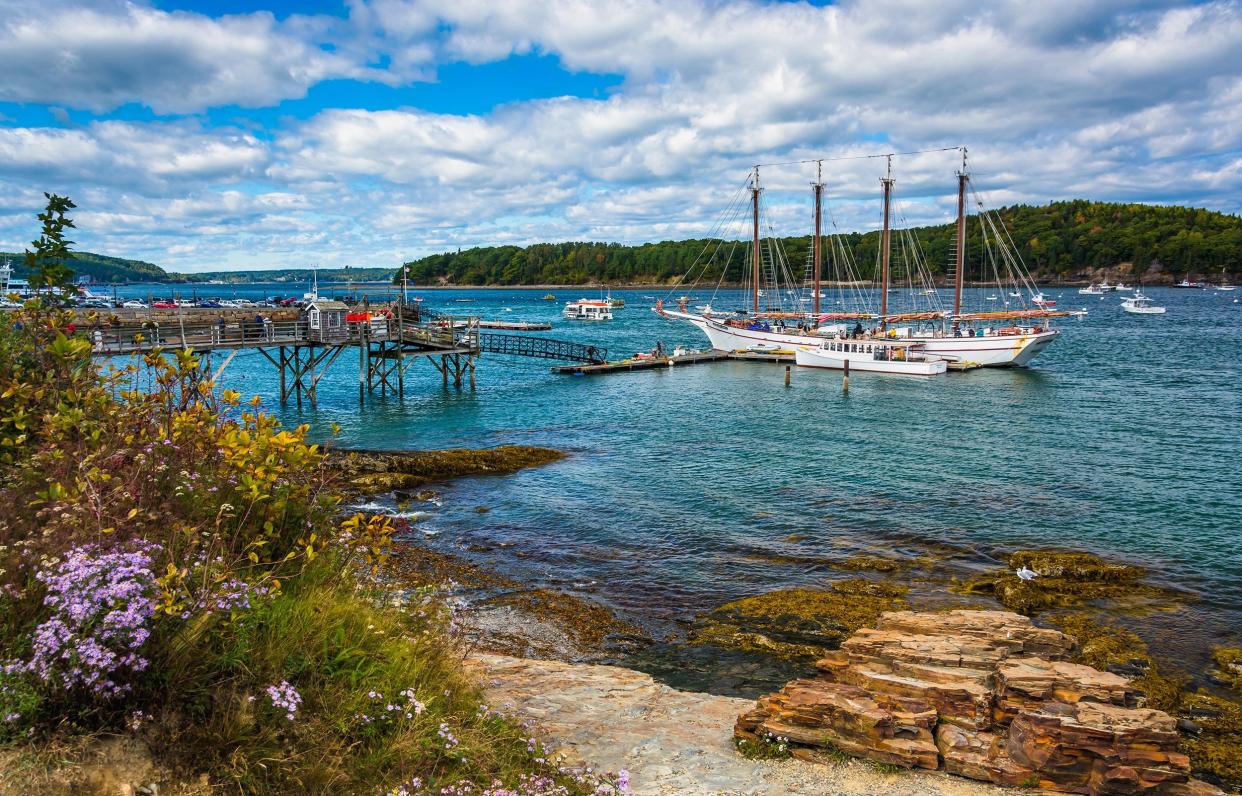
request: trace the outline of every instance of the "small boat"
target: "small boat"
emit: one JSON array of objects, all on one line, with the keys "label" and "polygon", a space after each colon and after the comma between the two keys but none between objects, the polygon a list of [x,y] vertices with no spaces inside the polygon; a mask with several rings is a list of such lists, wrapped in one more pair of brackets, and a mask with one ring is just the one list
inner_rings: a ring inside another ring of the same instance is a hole
[{"label": "small boat", "polygon": [[947,373],[947,359],[927,355],[925,344],[915,341],[884,339],[866,339],[832,338],[825,340],[819,347],[798,345],[795,350],[795,359],[798,366],[844,370],[847,362],[851,370],[907,375],[931,376]]},{"label": "small boat", "polygon": [[552,301],[556,300],[556,296],[551,293],[543,295],[542,300]]},{"label": "small boat", "polygon": [[1221,283],[1216,289],[1220,291],[1228,292],[1236,290],[1236,287],[1226,283]]},{"label": "small boat", "polygon": [[578,320],[601,321],[613,319],[611,302],[603,299],[584,299],[567,303],[563,311],[564,317],[571,320]]},{"label": "small boat", "polygon": [[1123,283],[1118,283],[1114,289],[1119,292],[1124,291],[1131,291],[1135,290],[1134,286],[1128,286]]},{"label": "small boat", "polygon": [[1046,308],[1055,307],[1057,303],[1056,300],[1050,300],[1046,298],[1042,292],[1035,294],[1032,298],[1032,303],[1036,306]]},{"label": "small boat", "polygon": [[1162,307],[1154,306],[1150,298],[1143,295],[1141,291],[1137,291],[1132,297],[1127,297],[1121,302],[1121,306],[1124,311],[1135,314],[1166,314],[1166,308]]},{"label": "small boat", "polygon": [[608,300],[612,307],[617,308],[624,307],[626,303],[624,299],[620,298],[609,298]]},{"label": "small boat", "polygon": [[1182,289],[1190,289],[1203,288],[1205,284],[1197,282],[1191,282],[1186,277],[1180,282],[1175,284],[1171,287]]},{"label": "small boat", "polygon": [[1106,291],[1102,286],[1093,283],[1087,287],[1079,289],[1078,293],[1081,295],[1103,295]]},{"label": "small boat", "polygon": [[1008,293],[1009,298],[1010,297],[1020,298],[1021,294],[1020,293],[1015,291],[1012,291]]},{"label": "small boat", "polygon": [[990,301],[995,301],[999,300],[999,296],[995,295],[992,295],[985,297],[985,300]]},{"label": "small boat", "polygon": [[1119,287],[1109,284],[1107,278],[1098,285],[1098,286],[1101,291],[1106,293],[1109,292],[1115,292]]}]

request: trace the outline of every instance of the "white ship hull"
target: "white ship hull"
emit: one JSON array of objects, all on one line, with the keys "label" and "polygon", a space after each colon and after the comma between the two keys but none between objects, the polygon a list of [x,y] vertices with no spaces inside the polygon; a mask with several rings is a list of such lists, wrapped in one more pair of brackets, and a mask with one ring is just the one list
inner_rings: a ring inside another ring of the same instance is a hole
[{"label": "white ship hull", "polygon": [[847,360],[851,371],[877,372],[902,375],[931,376],[947,373],[947,361],[940,359],[931,359],[911,361],[891,360],[876,360],[872,353],[864,353],[831,351],[800,345],[795,351],[795,359],[798,366],[805,367],[843,370]]},{"label": "white ship hull", "polygon": [[[1026,366],[1060,334],[1055,330],[1047,330],[1036,334],[994,335],[982,337],[938,337],[927,335],[914,335],[906,339],[924,344],[926,353],[931,357],[971,363],[986,367]],[[824,339],[823,335],[804,335],[735,328],[708,317],[666,310],[664,315],[687,321],[705,333],[714,349],[725,351],[748,350],[793,350],[800,346],[818,347]]]}]

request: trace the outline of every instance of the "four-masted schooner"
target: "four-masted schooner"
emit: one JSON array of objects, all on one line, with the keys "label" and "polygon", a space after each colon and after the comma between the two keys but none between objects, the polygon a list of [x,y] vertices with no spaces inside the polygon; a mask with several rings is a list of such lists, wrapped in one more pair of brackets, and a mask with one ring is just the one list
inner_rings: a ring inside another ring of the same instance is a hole
[{"label": "four-masted schooner", "polygon": [[[1071,314],[1039,305],[1041,297],[999,219],[980,211],[985,247],[992,246],[980,261],[991,266],[1002,293],[1012,296],[1023,288],[1031,306],[1013,307],[1006,298],[1005,309],[969,311],[963,307],[967,241],[967,193],[970,182],[964,147],[958,181],[956,232],[952,266],[953,309],[940,308],[929,274],[920,262],[920,285],[909,284],[910,294],[928,299],[926,307],[908,307],[903,311],[890,311],[893,197],[892,155],[881,183],[883,206],[878,268],[878,295],[856,291],[860,306],[822,311],[823,288],[823,198],[822,161],[814,184],[814,230],[810,250],[810,285],[798,288],[796,303],[812,303],[812,310],[771,302],[761,307],[760,296],[779,297],[790,294],[778,283],[777,252],[763,259],[760,224],[760,166],[755,166],[748,181],[752,234],[749,243],[749,308],[717,313],[709,304],[692,312],[682,300],[674,310],[657,301],[656,311],[665,317],[689,322],[706,334],[714,350],[794,351],[799,365],[842,368],[848,358],[851,366],[863,370],[930,375],[944,372],[949,363],[995,367],[1027,365],[1059,335],[1051,320]],[[856,274],[838,274],[838,293],[857,288]],[[917,261],[917,242],[907,229],[906,254]],[[833,250],[848,268],[850,258],[839,242]],[[907,262],[908,277],[915,269]],[[772,278],[764,285],[765,272]]]}]

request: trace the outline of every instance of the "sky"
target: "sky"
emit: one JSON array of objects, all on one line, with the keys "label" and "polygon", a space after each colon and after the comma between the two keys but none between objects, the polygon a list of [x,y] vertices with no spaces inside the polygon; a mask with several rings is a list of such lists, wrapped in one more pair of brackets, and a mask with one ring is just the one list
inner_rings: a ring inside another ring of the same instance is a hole
[{"label": "sky", "polygon": [[152,261],[174,272],[319,265],[385,266],[460,247],[570,240],[633,243],[700,236],[712,232],[758,163],[768,228],[786,236],[810,232],[813,161],[821,160],[831,230],[868,230],[880,224],[879,182],[893,154],[892,165],[899,223],[922,224],[950,219],[963,145],[977,198],[990,207],[1074,198],[1190,205],[1242,213],[1242,2],[1162,2],[1158,0],[848,0],[834,4],[740,0],[372,0],[281,2],[0,0],[0,250],[20,251],[35,237],[46,190],[75,200],[76,249]]}]

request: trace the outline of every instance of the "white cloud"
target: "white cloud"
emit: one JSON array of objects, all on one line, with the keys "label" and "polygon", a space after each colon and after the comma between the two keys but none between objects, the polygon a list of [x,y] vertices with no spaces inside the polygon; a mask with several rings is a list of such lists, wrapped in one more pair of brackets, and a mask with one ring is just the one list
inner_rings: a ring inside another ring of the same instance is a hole
[{"label": "white cloud", "polygon": [[302,96],[312,84],[333,77],[375,78],[380,75],[352,57],[320,48],[318,39],[331,37],[333,27],[326,22],[296,17],[281,24],[268,12],[214,18],[187,12],[167,12],[134,3],[109,2],[83,3],[18,2],[7,5],[0,21],[0,100],[59,104],[102,113],[131,102],[146,105],[158,113],[190,113],[225,104],[259,107]]},{"label": "white cloud", "polygon": [[[26,90],[31,101],[99,110],[134,101],[162,111],[277,102],[329,77],[350,76],[396,84],[429,77],[429,65],[456,57],[478,63],[530,52],[553,54],[570,69],[623,75],[624,83],[606,99],[566,97],[513,102],[481,114],[457,115],[406,107],[375,111],[343,107],[253,131],[211,128],[201,121],[93,122],[69,130],[0,126],[0,191],[37,201],[32,182],[82,197],[82,240],[98,250],[141,255],[171,267],[202,268],[228,262],[397,264],[400,258],[459,245],[575,238],[641,241],[706,233],[751,164],[970,145],[977,186],[995,203],[1077,197],[1184,202],[1238,212],[1242,181],[1236,154],[1242,133],[1242,8],[1231,2],[1186,5],[1148,0],[1072,3],[856,0],[821,9],[801,3],[626,0],[353,0],[348,20],[256,14],[215,19],[133,5],[77,5],[67,11],[59,60],[25,49],[34,64],[63,71],[63,85],[41,90],[26,72],[0,72],[0,97]],[[911,223],[941,219],[951,212],[955,153],[931,153],[897,158],[898,193]],[[824,164],[834,216],[845,229],[874,227],[882,159],[851,159]],[[802,232],[813,165],[764,169],[773,219]],[[0,206],[0,246],[29,237],[29,221]],[[0,42],[29,42],[19,14],[0,28]],[[168,41],[180,52],[161,65]]]}]

